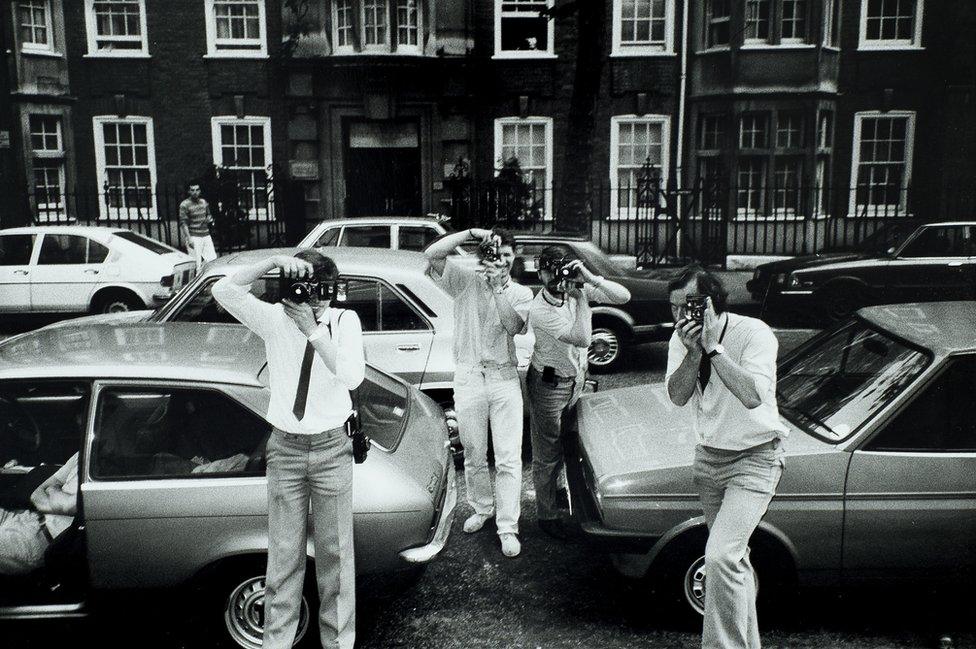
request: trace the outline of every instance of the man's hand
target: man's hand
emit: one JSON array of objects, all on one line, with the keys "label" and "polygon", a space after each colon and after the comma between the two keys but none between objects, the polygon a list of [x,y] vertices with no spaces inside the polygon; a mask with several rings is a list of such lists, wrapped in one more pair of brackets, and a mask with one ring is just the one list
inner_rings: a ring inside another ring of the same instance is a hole
[{"label": "man's hand", "polygon": [[587,303],[587,298],[581,289],[573,282],[569,281],[570,282],[563,282],[565,294],[570,298],[582,303]]},{"label": "man's hand", "polygon": [[596,277],[592,272],[587,269],[582,260],[576,259],[567,263],[565,267],[571,269],[576,269],[584,282],[594,285],[595,283]]},{"label": "man's hand", "polygon": [[277,255],[271,258],[274,266],[280,269],[282,276],[294,279],[309,278],[314,275],[314,268],[309,262],[292,256],[284,255]]},{"label": "man's hand", "polygon": [[718,343],[721,333],[721,318],[715,311],[710,297],[708,297],[705,304],[703,325],[701,333],[701,346],[705,352],[711,352]]},{"label": "man's hand", "polygon": [[682,318],[676,322],[675,327],[681,342],[685,346],[689,353],[695,353],[700,354],[702,350],[701,342],[702,332],[702,325],[690,319]]},{"label": "man's hand", "polygon": [[497,290],[503,288],[507,280],[506,270],[503,264],[497,264],[489,262],[483,263],[485,280],[491,290]]},{"label": "man's hand", "polygon": [[311,335],[316,329],[318,325],[313,309],[308,303],[300,304],[295,303],[287,299],[283,299],[282,302],[285,314],[292,319],[303,334],[307,337]]}]

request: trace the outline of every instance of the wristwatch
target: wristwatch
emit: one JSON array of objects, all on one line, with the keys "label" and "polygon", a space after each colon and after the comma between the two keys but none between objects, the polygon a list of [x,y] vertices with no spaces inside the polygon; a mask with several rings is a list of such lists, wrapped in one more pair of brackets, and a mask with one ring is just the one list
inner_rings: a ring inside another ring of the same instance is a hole
[{"label": "wristwatch", "polygon": [[725,352],[723,345],[717,344],[712,351],[706,353],[706,356],[711,359],[720,354],[724,354]]}]

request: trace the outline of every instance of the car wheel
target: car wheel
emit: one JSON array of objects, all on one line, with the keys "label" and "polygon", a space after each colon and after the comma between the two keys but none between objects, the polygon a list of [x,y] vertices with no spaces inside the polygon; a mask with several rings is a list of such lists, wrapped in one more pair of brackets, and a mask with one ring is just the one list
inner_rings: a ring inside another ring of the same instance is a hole
[{"label": "car wheel", "polygon": [[595,323],[592,329],[591,343],[588,350],[588,359],[589,369],[594,373],[606,373],[616,370],[621,363],[625,346],[624,335],[619,325],[604,323]]},{"label": "car wheel", "polygon": [[143,309],[145,305],[137,296],[130,292],[126,291],[114,291],[98,295],[93,301],[91,311],[94,313],[121,313],[136,310]]},{"label": "car wheel", "polygon": [[872,303],[872,296],[870,290],[865,285],[854,283],[844,283],[825,287],[820,297],[819,302],[823,316],[831,324],[847,317],[858,309]]}]

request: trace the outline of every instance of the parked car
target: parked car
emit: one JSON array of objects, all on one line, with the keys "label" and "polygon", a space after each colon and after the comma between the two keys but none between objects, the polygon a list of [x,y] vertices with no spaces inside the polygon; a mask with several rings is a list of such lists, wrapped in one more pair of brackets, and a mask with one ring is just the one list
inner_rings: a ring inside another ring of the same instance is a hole
[{"label": "parked car", "polygon": [[[607,254],[587,238],[574,234],[517,233],[513,277],[537,292],[542,286],[538,276],[536,259],[545,248],[555,246],[573,252],[593,272],[627,287],[631,294],[631,300],[624,305],[594,304],[593,309],[592,343],[588,352],[589,367],[592,372],[611,372],[619,367],[629,347],[646,342],[669,339],[673,328],[667,289],[668,277],[650,272],[625,268],[614,263]],[[462,246],[462,253],[473,255],[476,246],[474,241]]]},{"label": "parked car", "polygon": [[104,313],[136,310],[160,304],[168,299],[195,275],[195,264],[190,256],[158,241],[125,229],[89,226],[58,225],[21,227],[0,230],[0,312],[17,313],[93,312]]},{"label": "parked car", "polygon": [[[182,611],[201,617],[187,628],[203,623],[216,632],[214,639],[248,648],[260,647],[267,540],[267,508],[264,447],[272,428],[263,418],[270,398],[263,342],[241,325],[201,325],[150,322],[129,324],[81,324],[40,330],[0,343],[0,491],[14,488],[42,463],[62,464],[74,453],[81,452],[77,525],[82,527],[88,550],[55,557],[49,551],[45,568],[26,576],[0,579],[0,618],[77,616],[91,597],[163,589]],[[436,557],[448,540],[457,498],[443,412],[433,401],[401,380],[369,366],[362,389],[361,418],[373,445],[367,461],[354,469],[355,551],[359,576],[415,570]],[[316,616],[309,608],[315,579],[308,577],[299,634],[317,647]],[[64,582],[71,572],[53,567],[80,564],[87,581]],[[308,555],[314,561],[314,546],[309,538]]]},{"label": "parked car", "polygon": [[[796,584],[838,585],[866,580],[934,580],[971,584],[976,564],[976,416],[969,404],[976,381],[976,302],[943,302],[870,307],[804,343],[779,362],[777,384],[778,406],[790,433],[785,442],[786,468],[768,513],[751,539],[752,561],[758,573],[761,604],[783,603]],[[701,614],[706,580],[703,567],[706,530],[692,476],[695,439],[687,410],[672,407],[662,383],[584,395],[581,403],[578,450],[567,461],[574,505],[586,534],[613,553],[615,566],[625,575],[642,578],[660,605],[673,607],[678,614]]]},{"label": "parked car", "polygon": [[[877,238],[869,238],[861,251],[799,257],[760,265],[747,285],[754,299],[762,302],[764,316],[809,322],[836,321],[863,306],[881,303],[897,303],[921,300],[955,300],[976,298],[976,221],[925,224],[915,228],[898,243],[892,243],[905,231],[896,225],[878,231]],[[904,224],[910,227],[918,222]]]},{"label": "parked car", "polygon": [[421,251],[432,241],[444,234],[452,231],[445,219],[433,217],[382,216],[380,217],[362,217],[321,221],[299,244],[299,248],[328,247],[367,247]]}]

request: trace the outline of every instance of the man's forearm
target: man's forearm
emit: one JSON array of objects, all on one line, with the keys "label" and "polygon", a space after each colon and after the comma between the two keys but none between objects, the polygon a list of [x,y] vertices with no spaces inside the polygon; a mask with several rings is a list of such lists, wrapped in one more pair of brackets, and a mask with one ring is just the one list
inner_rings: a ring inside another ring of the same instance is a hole
[{"label": "man's forearm", "polygon": [[446,236],[431,245],[425,252],[429,259],[434,260],[441,260],[445,259],[452,254],[457,247],[472,238],[470,229]]},{"label": "man's forearm", "polygon": [[701,355],[700,351],[689,351],[684,358],[678,368],[671,376],[668,382],[667,389],[670,400],[677,406],[684,406],[691,397],[694,392],[697,378]]},{"label": "man's forearm", "polygon": [[514,309],[503,292],[493,292],[493,295],[499,316],[500,322],[508,334],[514,336],[520,334],[526,324],[522,318]]},{"label": "man's forearm", "polygon": [[190,238],[189,229],[186,223],[181,222],[179,226],[180,231],[183,241],[188,245],[190,242]]},{"label": "man's forearm", "polygon": [[712,366],[718,376],[726,386],[746,408],[751,409],[761,405],[761,397],[756,389],[754,376],[739,366],[725,354],[718,354],[711,359]]},{"label": "man's forearm", "polygon": [[593,285],[607,297],[610,304],[623,304],[629,302],[631,298],[631,293],[626,287],[616,282],[597,277]]},{"label": "man's forearm", "polygon": [[273,256],[245,267],[228,276],[231,282],[238,285],[243,286],[249,285],[261,278],[272,269],[276,267]]},{"label": "man's forearm", "polygon": [[316,352],[322,359],[328,370],[334,374],[337,374],[337,357],[338,351],[330,336],[326,335],[322,335],[310,340]]},{"label": "man's forearm", "polygon": [[576,318],[569,332],[560,340],[578,347],[589,347],[592,337],[592,313],[588,303],[584,300],[581,300],[576,314]]}]

